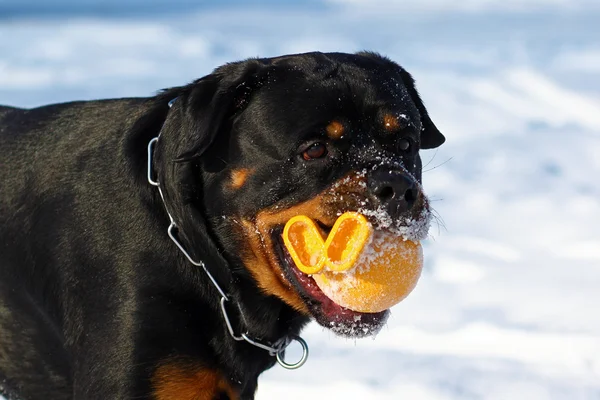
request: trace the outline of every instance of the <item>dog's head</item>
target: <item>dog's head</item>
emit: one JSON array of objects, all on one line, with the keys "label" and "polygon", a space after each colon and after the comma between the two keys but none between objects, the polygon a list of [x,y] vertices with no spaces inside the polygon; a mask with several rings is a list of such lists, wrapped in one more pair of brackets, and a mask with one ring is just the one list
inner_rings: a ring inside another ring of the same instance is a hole
[{"label": "dog's head", "polygon": [[[267,59],[254,59],[226,65],[190,85],[166,94],[179,96],[165,127],[169,142],[167,154],[175,158],[163,174],[172,182],[169,196],[187,208],[177,218],[192,222],[182,229],[189,242],[194,242],[193,235],[200,236],[200,257],[210,257],[211,252],[224,258],[234,274],[237,287],[245,287],[237,295],[247,307],[261,307],[259,298],[270,301],[266,314],[278,315],[274,305],[283,302],[301,314],[312,316],[322,325],[344,335],[362,336],[376,332],[386,319],[387,313],[364,314],[345,309],[326,297],[311,278],[296,268],[283,244],[281,236],[284,225],[293,215],[304,214],[313,219],[326,235],[340,213],[357,210],[368,216],[377,228],[408,231],[415,226],[428,226],[429,206],[421,187],[421,161],[418,150],[434,148],[444,143],[444,138],[432,122],[408,72],[390,60],[373,53],[341,54],[310,53]],[[249,288],[255,288],[255,296],[248,301]]]}]

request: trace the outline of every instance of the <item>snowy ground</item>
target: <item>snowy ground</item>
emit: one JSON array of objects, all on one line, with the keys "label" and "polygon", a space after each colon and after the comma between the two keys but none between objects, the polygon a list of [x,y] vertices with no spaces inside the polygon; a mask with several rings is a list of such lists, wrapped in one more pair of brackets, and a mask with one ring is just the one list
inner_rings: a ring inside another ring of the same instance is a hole
[{"label": "snowy ground", "polygon": [[600,2],[589,0],[384,1],[348,0],[312,1],[304,7],[267,4],[232,8],[233,0],[219,6],[204,5],[200,11],[180,13],[185,1],[177,1],[171,13],[149,10],[134,20],[130,13],[104,13],[102,19],[88,15],[95,10],[69,9],[69,0],[60,1],[66,12],[33,14],[22,6],[36,1],[0,0],[0,103],[25,106],[76,99],[150,94],[160,88],[184,83],[209,72],[215,65],[238,58],[315,50],[338,51],[377,50],[397,60],[413,73],[433,118],[449,141],[438,151],[425,151],[425,185],[443,222],[434,228],[425,249],[426,269],[414,294],[394,309],[389,325],[376,339],[342,340],[313,324],[303,334],[312,349],[308,363],[296,372],[276,367],[262,376],[257,399],[523,399],[600,400],[600,109]]}]

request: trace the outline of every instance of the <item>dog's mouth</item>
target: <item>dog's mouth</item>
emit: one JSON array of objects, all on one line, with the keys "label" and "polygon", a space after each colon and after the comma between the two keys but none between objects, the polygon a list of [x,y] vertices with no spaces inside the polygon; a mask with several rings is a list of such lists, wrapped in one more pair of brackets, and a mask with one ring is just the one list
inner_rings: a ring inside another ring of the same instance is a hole
[{"label": "dog's mouth", "polygon": [[[341,286],[323,284],[326,275],[316,277],[319,283],[310,275],[301,271],[297,266],[284,242],[283,233],[285,225],[291,218],[301,215],[306,216],[314,222],[323,238],[327,238],[339,216],[347,212],[356,212],[366,217],[374,231],[380,235],[397,237],[416,242],[426,237],[431,215],[426,197],[421,194],[410,211],[394,217],[365,191],[365,173],[349,176],[337,182],[320,194],[305,202],[289,207],[276,207],[258,214],[254,221],[245,223],[246,234],[250,241],[252,252],[248,253],[246,264],[251,270],[262,290],[281,299],[298,311],[309,314],[321,325],[342,336],[357,338],[374,335],[383,327],[389,315],[389,309],[382,310],[382,306],[365,304],[354,307],[355,301],[359,302],[365,300],[352,297],[361,290],[348,290],[344,295],[340,294]],[[330,297],[324,292],[331,289],[336,293],[328,293]],[[343,285],[350,285],[352,281],[348,280]],[[270,266],[268,273],[265,266]]]},{"label": "dog's mouth", "polygon": [[[287,279],[291,282],[306,304],[310,312],[319,324],[342,336],[351,337],[363,337],[375,334],[383,327],[389,315],[389,310],[376,313],[365,313],[351,310],[336,303],[326,295],[318,286],[312,276],[304,273],[297,268],[288,250],[285,246],[282,235],[284,226],[278,226],[273,229],[271,238],[275,253]],[[331,227],[318,220],[316,222],[324,237],[330,233]]]}]

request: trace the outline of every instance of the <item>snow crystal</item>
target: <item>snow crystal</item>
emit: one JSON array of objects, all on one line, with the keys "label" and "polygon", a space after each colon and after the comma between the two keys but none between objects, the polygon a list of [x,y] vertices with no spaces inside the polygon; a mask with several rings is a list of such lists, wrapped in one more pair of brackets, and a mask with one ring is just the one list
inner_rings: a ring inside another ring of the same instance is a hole
[{"label": "snow crystal", "polygon": [[432,213],[428,208],[424,208],[417,219],[408,217],[394,220],[383,206],[379,206],[375,210],[363,207],[358,210],[358,212],[375,220],[374,225],[375,230],[385,230],[402,237],[403,239],[418,242],[427,238],[432,218]]},{"label": "snow crystal", "polygon": [[355,316],[353,322],[345,321],[332,321],[330,324],[330,330],[341,336],[353,337],[354,338],[358,337],[375,336],[380,331],[382,326],[386,323],[388,317],[384,317],[375,324],[373,321],[367,322],[362,321],[362,316]]}]

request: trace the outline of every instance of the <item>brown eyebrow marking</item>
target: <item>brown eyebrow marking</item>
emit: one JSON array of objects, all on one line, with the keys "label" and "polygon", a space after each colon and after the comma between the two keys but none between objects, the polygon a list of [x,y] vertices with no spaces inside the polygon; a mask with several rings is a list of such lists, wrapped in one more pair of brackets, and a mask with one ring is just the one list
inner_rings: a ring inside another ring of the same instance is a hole
[{"label": "brown eyebrow marking", "polygon": [[398,117],[388,113],[385,113],[383,117],[383,124],[385,129],[389,132],[397,131],[401,126]]},{"label": "brown eyebrow marking", "polygon": [[344,125],[340,122],[336,120],[334,120],[328,124],[326,128],[327,136],[332,139],[337,140],[335,139],[340,139],[343,135],[345,130]]},{"label": "brown eyebrow marking", "polygon": [[236,189],[240,189],[246,182],[248,178],[251,173],[251,170],[246,168],[239,168],[241,169],[236,169],[232,170],[231,175],[231,185],[230,183],[231,188]]}]

